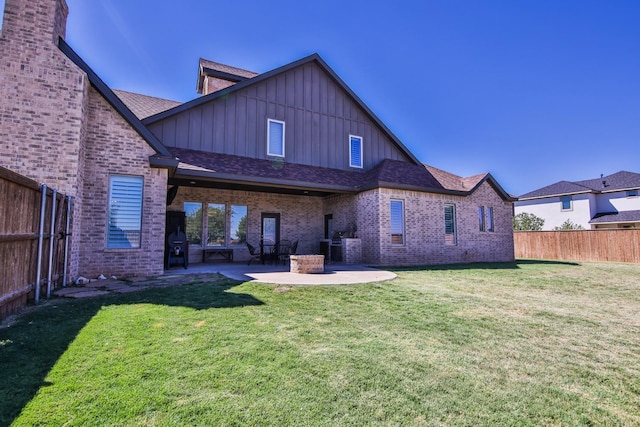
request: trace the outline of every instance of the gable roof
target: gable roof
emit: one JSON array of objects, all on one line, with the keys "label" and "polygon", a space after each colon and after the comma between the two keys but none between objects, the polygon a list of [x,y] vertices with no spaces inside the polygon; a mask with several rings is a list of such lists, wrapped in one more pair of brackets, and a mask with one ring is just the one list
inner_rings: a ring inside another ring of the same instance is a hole
[{"label": "gable roof", "polygon": [[415,156],[366,105],[325,62],[318,54],[313,54],[265,73],[259,74],[254,77],[239,82],[229,87],[195,99],[168,110],[144,119],[143,124],[149,125],[169,117],[191,109],[241,90],[308,63],[315,63],[327,74],[370,119],[390,140],[393,144],[415,164],[420,165],[421,163]]},{"label": "gable roof", "polygon": [[167,149],[155,136],[138,118],[124,103],[100,78],[61,37],[58,41],[58,46],[61,51],[82,70],[86,73],[91,84],[107,101],[121,117],[125,119],[131,126],[159,155],[166,156],[171,156],[171,154]]},{"label": "gable roof", "polygon": [[181,102],[164,99],[120,90],[113,89],[114,94],[140,119],[142,119],[159,113],[180,105]]},{"label": "gable roof", "polygon": [[525,200],[583,193],[602,193],[627,190],[640,188],[640,174],[626,171],[620,171],[616,173],[599,178],[573,182],[565,181],[561,181],[539,189],[524,194],[518,197],[519,200]]},{"label": "gable roof", "polygon": [[469,195],[476,191],[483,183],[487,182],[502,199],[506,201],[515,201],[516,199],[504,190],[497,181],[490,173],[486,173],[475,175],[468,177],[462,177],[440,169],[425,164],[424,167],[440,184],[446,191],[462,195]]}]

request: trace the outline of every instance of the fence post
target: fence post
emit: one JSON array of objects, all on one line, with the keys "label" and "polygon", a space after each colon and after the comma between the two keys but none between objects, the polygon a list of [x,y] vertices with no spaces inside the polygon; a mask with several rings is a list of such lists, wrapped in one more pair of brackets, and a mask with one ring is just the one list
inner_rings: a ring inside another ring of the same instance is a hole
[{"label": "fence post", "polygon": [[52,282],[53,264],[53,258],[55,231],[55,219],[57,203],[57,190],[53,188],[52,199],[51,218],[49,239],[49,259],[48,264],[47,287],[47,299],[49,299],[51,295]]},{"label": "fence post", "polygon": [[37,264],[35,286],[35,302],[39,304],[40,296],[40,280],[42,268],[42,255],[43,247],[44,229],[44,225],[46,209],[47,185],[45,184],[41,184],[41,190],[42,194],[41,199],[41,204],[40,219],[38,237],[38,245]]},{"label": "fence post", "polygon": [[64,255],[63,278],[63,287],[66,287],[67,283],[68,263],[69,238],[70,224],[71,215],[72,209],[72,197],[67,195],[66,200],[67,204],[66,223],[65,232]]}]

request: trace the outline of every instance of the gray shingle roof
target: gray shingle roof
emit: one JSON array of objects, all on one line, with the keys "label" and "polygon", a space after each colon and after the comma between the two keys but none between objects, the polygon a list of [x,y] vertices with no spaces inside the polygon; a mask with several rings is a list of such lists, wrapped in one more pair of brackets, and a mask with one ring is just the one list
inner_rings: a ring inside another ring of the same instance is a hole
[{"label": "gray shingle roof", "polygon": [[482,181],[487,180],[505,200],[512,200],[494,181],[489,173],[469,178],[458,178],[466,181],[464,190],[449,188],[441,183],[426,167],[408,162],[386,159],[368,172],[335,169],[245,157],[180,148],[168,147],[169,151],[180,160],[176,177],[184,179],[197,178],[214,181],[234,181],[252,185],[275,185],[289,188],[310,189],[332,192],[357,192],[380,187],[406,189],[429,192],[463,195],[471,194]]},{"label": "gray shingle roof", "polygon": [[594,216],[595,217],[589,222],[593,224],[602,223],[607,223],[634,222],[640,222],[640,210],[634,210],[630,211],[625,211],[604,213],[600,213]]},{"label": "gray shingle roof", "polygon": [[573,182],[565,181],[561,181],[539,189],[524,194],[518,197],[522,200],[540,198],[554,196],[565,195],[589,192],[592,193],[597,193],[617,191],[640,188],[640,174],[626,171],[621,171],[605,177]]},{"label": "gray shingle roof", "polygon": [[182,104],[181,102],[164,99],[140,94],[119,90],[112,90],[122,101],[140,120],[170,109]]}]

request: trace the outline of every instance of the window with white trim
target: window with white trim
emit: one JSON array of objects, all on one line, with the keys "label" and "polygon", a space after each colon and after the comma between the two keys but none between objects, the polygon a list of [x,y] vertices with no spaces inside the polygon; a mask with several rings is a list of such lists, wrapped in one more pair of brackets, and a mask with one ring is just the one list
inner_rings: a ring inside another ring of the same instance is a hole
[{"label": "window with white trim", "polygon": [[267,154],[270,156],[285,157],[285,122],[272,119],[268,119],[267,142],[268,145],[267,150]]},{"label": "window with white trim", "polygon": [[561,196],[561,210],[563,211],[567,211],[572,210],[572,197],[570,196]]},{"label": "window with white trim", "polygon": [[445,236],[445,244],[450,245],[456,245],[457,243],[456,229],[455,210],[455,205],[451,204],[446,204],[444,207]]},{"label": "window with white trim", "polygon": [[350,167],[359,168],[363,168],[363,138],[359,136],[351,135],[349,137],[349,163]]},{"label": "window with white trim", "polygon": [[401,246],[405,244],[405,235],[404,212],[404,201],[400,200],[392,199],[390,202],[390,224],[391,244],[395,246]]},{"label": "window with white trim", "polygon": [[109,206],[106,247],[119,249],[126,248],[140,248],[141,236],[142,214],[143,186],[143,177],[137,176],[111,175],[109,179]]},{"label": "window with white trim", "polygon": [[494,232],[494,222],[493,207],[487,207],[487,211],[486,209],[487,215],[487,231],[490,232]]},{"label": "window with white trim", "polygon": [[486,231],[485,222],[485,211],[483,206],[479,206],[478,209],[479,230],[481,232],[482,232]]}]

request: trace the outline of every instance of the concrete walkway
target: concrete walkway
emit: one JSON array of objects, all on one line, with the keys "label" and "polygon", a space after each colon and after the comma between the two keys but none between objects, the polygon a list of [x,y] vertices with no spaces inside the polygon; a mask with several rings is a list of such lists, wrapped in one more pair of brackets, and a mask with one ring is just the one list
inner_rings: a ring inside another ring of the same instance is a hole
[{"label": "concrete walkway", "polygon": [[85,285],[70,286],[53,291],[54,296],[78,299],[113,294],[120,294],[138,291],[154,287],[176,286],[201,281],[211,280],[216,274],[220,274],[231,279],[246,282],[258,282],[270,284],[311,286],[318,285],[345,285],[393,280],[396,276],[394,273],[359,265],[332,264],[325,267],[325,272],[321,274],[301,274],[289,273],[289,266],[255,264],[248,266],[244,263],[218,263],[214,264],[200,264],[192,265],[188,269],[180,268],[175,268],[165,271],[164,275],[155,277],[120,280],[115,279],[93,280]]}]

